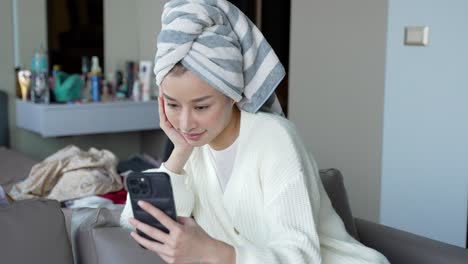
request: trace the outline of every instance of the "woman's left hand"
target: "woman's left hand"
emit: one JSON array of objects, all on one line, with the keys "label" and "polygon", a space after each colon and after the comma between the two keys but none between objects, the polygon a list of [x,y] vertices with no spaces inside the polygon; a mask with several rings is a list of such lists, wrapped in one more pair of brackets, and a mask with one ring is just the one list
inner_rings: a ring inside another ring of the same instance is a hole
[{"label": "woman's left hand", "polygon": [[132,232],[132,237],[140,244],[146,248],[158,254],[162,259],[168,263],[192,263],[211,262],[212,259],[217,259],[217,248],[225,248],[225,244],[212,238],[196,223],[194,219],[187,217],[179,217],[177,222],[168,216],[162,211],[148,203],[140,201],[139,206],[151,215],[169,230],[169,234],[139,221],[133,218],[129,221],[133,226],[142,232],[162,243],[160,243],[148,240],[138,235],[136,232]]}]

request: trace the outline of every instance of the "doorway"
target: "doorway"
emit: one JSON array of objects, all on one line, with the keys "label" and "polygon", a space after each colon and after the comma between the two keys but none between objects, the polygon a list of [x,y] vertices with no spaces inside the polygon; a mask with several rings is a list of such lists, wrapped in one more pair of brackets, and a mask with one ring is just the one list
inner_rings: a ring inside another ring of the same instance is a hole
[{"label": "doorway", "polygon": [[289,56],[290,24],[291,0],[259,0],[255,1],[249,0],[229,0],[245,13],[250,19],[256,23],[278,56],[281,62],[284,66],[286,70],[286,76],[278,86],[276,93],[277,95],[286,117],[288,116],[288,97],[289,83],[288,79],[289,73]]}]

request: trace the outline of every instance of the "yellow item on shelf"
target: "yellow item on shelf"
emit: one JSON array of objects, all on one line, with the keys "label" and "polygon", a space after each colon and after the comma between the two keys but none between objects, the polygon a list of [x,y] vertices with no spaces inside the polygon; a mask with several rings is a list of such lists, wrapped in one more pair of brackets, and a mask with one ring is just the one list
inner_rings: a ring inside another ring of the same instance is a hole
[{"label": "yellow item on shelf", "polygon": [[21,90],[21,96],[23,101],[27,101],[28,97],[28,93],[30,88],[31,80],[31,72],[28,70],[22,70],[18,72],[18,80]]}]

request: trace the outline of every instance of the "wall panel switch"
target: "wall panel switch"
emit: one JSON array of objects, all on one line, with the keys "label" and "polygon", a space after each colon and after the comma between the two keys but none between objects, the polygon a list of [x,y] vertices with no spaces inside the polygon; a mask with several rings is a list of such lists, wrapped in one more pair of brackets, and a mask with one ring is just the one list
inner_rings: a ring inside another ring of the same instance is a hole
[{"label": "wall panel switch", "polygon": [[429,27],[425,26],[407,26],[409,27],[405,27],[405,37],[404,41],[405,45],[411,45],[424,46],[428,45],[429,39]]}]

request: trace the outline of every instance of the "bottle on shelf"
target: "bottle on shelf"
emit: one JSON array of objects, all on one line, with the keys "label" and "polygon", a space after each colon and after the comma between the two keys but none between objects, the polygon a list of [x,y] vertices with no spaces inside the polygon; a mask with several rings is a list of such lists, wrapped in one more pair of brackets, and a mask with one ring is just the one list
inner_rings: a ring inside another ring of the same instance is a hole
[{"label": "bottle on shelf", "polygon": [[31,88],[31,100],[35,103],[43,103],[48,104],[50,101],[50,95],[48,79],[48,57],[47,52],[42,43],[35,51],[32,59],[31,66],[32,77]]},{"label": "bottle on shelf", "polygon": [[91,98],[91,81],[88,75],[89,75],[90,71],[89,63],[89,59],[87,56],[83,56],[81,62],[82,63],[81,68],[81,78],[83,82],[82,92],[82,96],[81,97],[82,102],[89,102]]},{"label": "bottle on shelf", "polygon": [[91,79],[91,87],[92,101],[97,102],[101,101],[101,68],[99,64],[99,59],[97,56],[93,56],[91,60],[91,73],[90,71]]},{"label": "bottle on shelf", "polygon": [[150,61],[141,61],[139,65],[139,80],[141,84],[141,97],[142,101],[148,101],[150,100],[152,95],[151,86],[151,74],[152,62]]},{"label": "bottle on shelf", "polygon": [[132,93],[132,97],[133,101],[141,101],[142,99],[142,92],[140,82],[139,80],[134,80],[133,84]]},{"label": "bottle on shelf", "polygon": [[16,97],[19,98],[23,98],[22,93],[21,87],[18,76],[19,76],[18,73],[22,70],[21,67],[15,67],[14,72],[15,70],[15,85]]}]

